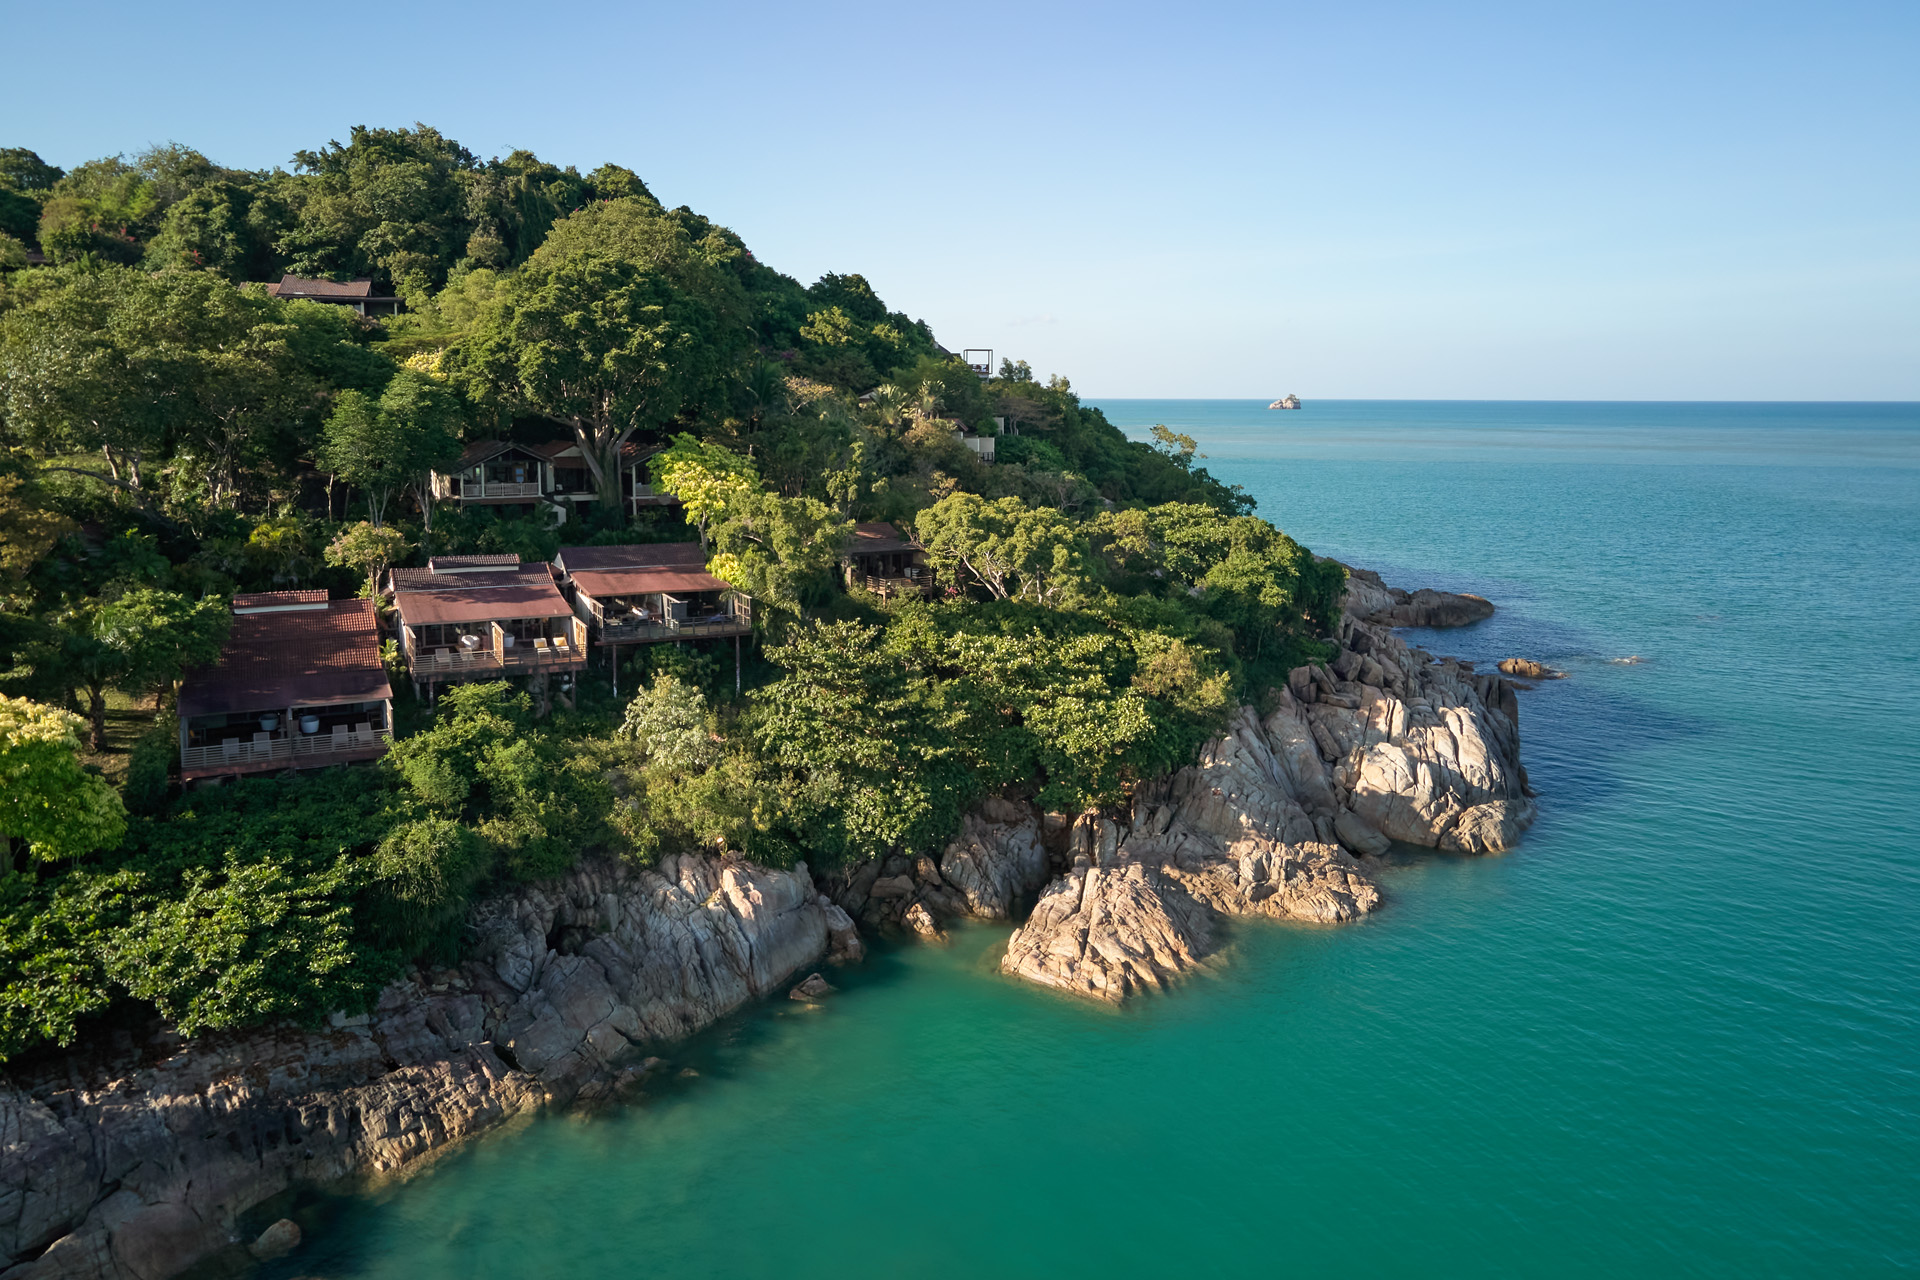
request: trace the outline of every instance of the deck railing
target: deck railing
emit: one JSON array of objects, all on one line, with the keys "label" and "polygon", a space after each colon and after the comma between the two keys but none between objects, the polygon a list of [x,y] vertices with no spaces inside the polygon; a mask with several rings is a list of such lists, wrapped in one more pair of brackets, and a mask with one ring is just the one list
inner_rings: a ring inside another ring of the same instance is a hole
[{"label": "deck railing", "polygon": [[503,630],[498,623],[490,624],[491,647],[469,650],[452,647],[425,649],[414,643],[408,653],[409,670],[415,679],[462,675],[478,671],[525,671],[585,663],[587,637],[585,624],[577,619],[567,619],[568,636],[551,638],[543,645],[537,641],[516,641],[512,647],[505,646]]},{"label": "deck railing", "polygon": [[190,771],[227,766],[244,767],[282,762],[291,766],[325,763],[326,758],[388,747],[391,742],[391,730],[347,728],[344,732],[327,732],[310,734],[255,735],[254,739],[235,738],[220,744],[182,748],[181,768]]},{"label": "deck railing", "polygon": [[751,630],[750,616],[720,616],[682,623],[670,621],[611,623],[602,624],[598,640],[604,644],[616,644],[697,639],[749,634]]}]

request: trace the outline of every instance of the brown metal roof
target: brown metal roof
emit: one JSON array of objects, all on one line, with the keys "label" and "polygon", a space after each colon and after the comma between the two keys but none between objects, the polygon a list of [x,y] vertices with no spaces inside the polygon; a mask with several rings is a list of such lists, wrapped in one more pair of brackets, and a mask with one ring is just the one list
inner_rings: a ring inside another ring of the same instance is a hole
[{"label": "brown metal roof", "polygon": [[505,569],[518,570],[521,565],[518,555],[511,553],[494,554],[444,555],[431,557],[428,562],[428,571],[435,573],[473,571],[484,567],[493,570]]},{"label": "brown metal roof", "polygon": [[236,594],[232,600],[232,608],[236,613],[249,610],[311,610],[325,607],[328,602],[328,592],[323,589],[294,590]]},{"label": "brown metal roof", "polygon": [[904,537],[893,524],[885,522],[856,523],[847,551],[851,555],[876,554],[905,550],[920,550],[920,544]]},{"label": "brown metal roof", "polygon": [[704,567],[708,556],[697,542],[672,542],[630,545],[566,547],[556,557],[556,562],[571,576],[577,578],[580,573],[665,567]]},{"label": "brown metal roof", "polygon": [[391,687],[381,661],[372,601],[364,599],[332,601],[322,610],[304,608],[237,615],[220,659],[212,666],[188,674],[179,693],[178,712],[184,717],[286,709],[293,707],[383,700],[391,697]]},{"label": "brown metal roof", "polygon": [[395,604],[406,626],[571,616],[571,609],[558,590],[548,565],[523,565],[504,572],[468,572],[441,574],[420,570],[393,570],[390,579],[395,590]]},{"label": "brown metal roof", "polygon": [[363,278],[345,282],[301,277],[286,273],[279,282],[268,286],[269,293],[278,297],[360,301],[373,299],[372,280]]},{"label": "brown metal roof", "polygon": [[583,593],[600,600],[620,596],[663,592],[678,594],[728,590],[728,584],[703,570],[666,567],[655,567],[617,571],[576,573],[572,577],[573,582]]}]

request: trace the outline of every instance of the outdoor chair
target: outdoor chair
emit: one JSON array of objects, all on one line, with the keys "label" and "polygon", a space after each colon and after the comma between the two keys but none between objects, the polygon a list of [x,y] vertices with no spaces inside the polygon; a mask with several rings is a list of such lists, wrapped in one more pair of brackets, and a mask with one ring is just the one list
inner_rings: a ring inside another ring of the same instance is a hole
[{"label": "outdoor chair", "polygon": [[331,730],[331,741],[332,749],[336,751],[344,749],[347,745],[348,727],[343,724],[335,724]]},{"label": "outdoor chair", "polygon": [[353,726],[353,737],[363,743],[370,741],[371,735],[371,722],[361,722]]},{"label": "outdoor chair", "polygon": [[224,760],[233,760],[238,758],[242,744],[241,740],[237,737],[223,740],[221,747],[222,756]]}]

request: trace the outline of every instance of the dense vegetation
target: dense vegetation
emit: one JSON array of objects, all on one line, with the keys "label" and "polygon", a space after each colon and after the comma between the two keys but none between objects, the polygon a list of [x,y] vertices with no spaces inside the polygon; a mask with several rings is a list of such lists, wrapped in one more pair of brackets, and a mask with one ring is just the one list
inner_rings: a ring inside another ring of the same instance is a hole
[{"label": "dense vegetation", "polygon": [[[585,850],[639,859],[718,848],[813,865],[937,847],[982,793],[1021,793],[1055,809],[1119,803],[1135,783],[1183,764],[1230,709],[1319,652],[1342,581],[1203,470],[1193,439],[1159,428],[1152,444],[1128,440],[1057,376],[1042,383],[1019,361],[982,380],[852,273],[804,285],[759,263],[736,235],[686,208],[667,209],[625,168],[559,169],[525,152],[484,162],[432,129],[360,130],[269,174],[226,169],[178,145],[61,171],[16,148],[0,157],[0,849],[0,1056],[77,1038],[94,1017],[149,1007],[191,1031],[359,1008],[408,963],[457,959],[467,903],[492,887],[560,872]],[[615,704],[605,667],[548,719],[505,682],[456,688],[431,709],[401,693],[396,749],[380,764],[181,791],[174,777],[173,695],[182,674],[219,653],[232,592],[314,586],[371,594],[383,569],[441,552],[506,551],[546,559],[563,543],[690,539],[706,545],[715,572],[754,595],[756,634],[740,696],[727,654],[655,645],[627,659],[630,702]],[[435,507],[428,476],[480,438],[579,442],[597,491],[612,497],[623,445],[663,446],[653,476],[683,504],[631,520],[606,499],[569,523]],[[883,599],[839,583],[840,557],[857,520],[890,520],[915,531],[937,576],[936,598]],[[260,284],[283,273],[368,277],[407,300],[404,315],[370,322],[341,307],[272,298]],[[997,434],[997,462],[983,465],[961,434]]]}]

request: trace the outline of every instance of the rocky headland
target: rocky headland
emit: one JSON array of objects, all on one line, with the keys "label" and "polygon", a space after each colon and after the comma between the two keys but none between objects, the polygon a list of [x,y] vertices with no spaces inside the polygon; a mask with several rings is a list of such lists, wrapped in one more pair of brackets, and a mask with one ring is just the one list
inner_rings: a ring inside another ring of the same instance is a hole
[{"label": "rocky headland", "polygon": [[[1013,798],[988,797],[937,858],[895,856],[820,877],[717,857],[678,857],[647,871],[601,860],[476,910],[469,959],[455,969],[416,972],[385,990],[375,1011],[317,1031],[283,1028],[184,1040],[158,1025],[79,1052],[12,1063],[0,1088],[0,1280],[162,1280],[219,1251],[266,1256],[298,1241],[292,1222],[242,1233],[243,1218],[291,1186],[400,1175],[453,1144],[542,1109],[614,1098],[644,1080],[656,1051],[754,1000],[778,994],[819,958],[851,963],[864,953],[859,928],[937,936],[962,917],[1017,922],[1002,966],[1008,974],[1110,1002],[1166,986],[1215,952],[1223,917],[1257,915],[1327,924],[1356,920],[1381,904],[1369,863],[1395,843],[1478,853],[1512,848],[1535,812],[1519,754],[1515,687],[1500,675],[1407,647],[1393,627],[1461,625],[1493,612],[1479,597],[1397,591],[1354,570],[1332,662],[1297,670],[1261,711],[1245,706],[1195,764],[1140,790],[1127,813],[1044,814]],[[803,1000],[832,991],[816,974],[796,989]]]}]

